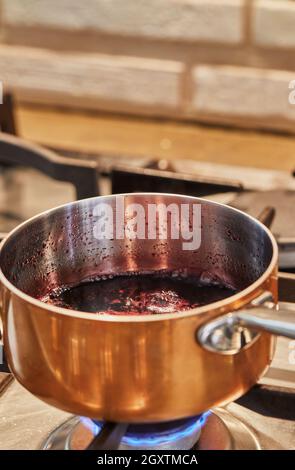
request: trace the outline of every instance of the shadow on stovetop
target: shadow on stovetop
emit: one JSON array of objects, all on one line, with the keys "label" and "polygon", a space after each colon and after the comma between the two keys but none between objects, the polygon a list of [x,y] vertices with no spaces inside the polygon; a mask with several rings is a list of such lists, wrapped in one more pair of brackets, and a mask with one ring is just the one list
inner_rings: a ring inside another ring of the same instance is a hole
[{"label": "shadow on stovetop", "polygon": [[257,385],[236,401],[236,403],[243,407],[263,415],[269,417],[293,421],[295,418],[295,389],[288,390],[277,387],[272,387],[264,385]]}]

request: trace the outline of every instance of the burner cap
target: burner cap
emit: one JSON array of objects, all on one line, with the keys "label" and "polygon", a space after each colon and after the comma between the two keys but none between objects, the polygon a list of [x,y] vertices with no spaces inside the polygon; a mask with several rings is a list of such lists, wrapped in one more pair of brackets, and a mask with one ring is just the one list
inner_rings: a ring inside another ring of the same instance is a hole
[{"label": "burner cap", "polygon": [[[164,450],[168,449],[173,450],[186,450],[190,449],[201,450],[251,450],[260,449],[260,445],[256,437],[250,429],[236,417],[224,409],[217,409],[210,413],[206,413],[200,417],[196,417],[174,422],[172,436],[174,436],[172,441],[171,432],[171,423],[163,423],[160,429],[157,425],[130,425],[129,432],[124,436],[128,440],[120,443],[119,450]],[[41,448],[47,450],[82,450],[87,449],[95,437],[94,430],[97,432],[102,424],[95,422],[88,418],[72,417],[53,431],[42,445]],[[155,426],[158,428],[157,437],[163,443],[160,445],[153,443],[157,447],[143,447],[143,441],[139,444],[139,440],[145,436],[145,431],[151,431],[150,426]],[[163,435],[168,435],[172,442],[166,443],[162,441]],[[197,423],[203,427],[201,433]],[[133,438],[136,442],[140,447],[134,445]]]},{"label": "burner cap", "polygon": [[[130,424],[121,442],[120,449],[128,450],[135,449],[155,449],[159,450],[164,449],[169,449],[184,450],[192,448],[197,441],[200,435],[201,429],[210,413],[210,411],[203,414],[189,418],[169,422],[137,424]],[[98,435],[103,428],[103,422],[93,421],[87,418],[81,418],[83,424],[87,426],[94,435]]]}]

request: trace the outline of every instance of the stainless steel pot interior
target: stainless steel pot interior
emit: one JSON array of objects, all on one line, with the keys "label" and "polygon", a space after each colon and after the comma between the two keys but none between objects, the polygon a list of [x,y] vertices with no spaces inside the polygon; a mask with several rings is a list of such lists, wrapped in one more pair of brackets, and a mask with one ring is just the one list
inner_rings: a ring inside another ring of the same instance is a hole
[{"label": "stainless steel pot interior", "polygon": [[96,204],[103,202],[111,205],[115,212],[116,197],[112,196],[82,200],[46,212],[19,226],[2,245],[0,257],[0,266],[5,279],[15,287],[31,297],[38,298],[46,293],[50,289],[78,282],[93,276],[139,271],[143,272],[159,270],[180,271],[197,276],[205,280],[219,281],[240,290],[247,288],[260,278],[274,261],[274,250],[275,242],[267,229],[254,219],[239,211],[207,200],[174,195],[146,193],[124,195],[125,206],[132,203],[141,203],[145,209],[148,204],[170,204],[199,203],[202,211],[201,246],[197,251],[182,250],[182,240],[168,238],[167,240],[150,240],[130,239],[97,240],[93,235],[93,229],[96,218],[92,215]]}]

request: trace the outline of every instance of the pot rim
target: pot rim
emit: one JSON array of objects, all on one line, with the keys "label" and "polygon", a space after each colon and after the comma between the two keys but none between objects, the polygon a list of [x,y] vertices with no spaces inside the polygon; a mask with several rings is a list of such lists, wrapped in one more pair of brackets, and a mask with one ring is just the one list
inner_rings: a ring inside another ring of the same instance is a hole
[{"label": "pot rim", "polygon": [[10,239],[33,221],[48,215],[65,207],[79,205],[82,201],[85,202],[97,199],[106,199],[121,196],[161,196],[176,197],[203,202],[218,206],[225,207],[234,212],[241,214],[254,222],[260,226],[268,236],[272,245],[272,257],[268,266],[264,272],[256,281],[246,288],[231,296],[225,299],[208,304],[204,306],[176,313],[131,316],[129,315],[113,315],[109,314],[97,315],[94,313],[79,311],[58,307],[48,304],[28,295],[16,287],[6,278],[0,266],[0,281],[11,292],[18,297],[32,305],[51,312],[51,313],[95,321],[103,321],[121,323],[164,321],[166,320],[186,318],[207,313],[214,310],[224,309],[245,297],[249,297],[263,285],[273,272],[277,264],[278,256],[278,246],[274,237],[268,228],[257,219],[246,213],[240,210],[222,203],[216,202],[205,198],[169,193],[143,192],[138,192],[134,193],[129,193],[115,194],[103,196],[97,196],[67,203],[42,212],[26,220],[13,229],[4,240],[0,243],[0,253]]}]

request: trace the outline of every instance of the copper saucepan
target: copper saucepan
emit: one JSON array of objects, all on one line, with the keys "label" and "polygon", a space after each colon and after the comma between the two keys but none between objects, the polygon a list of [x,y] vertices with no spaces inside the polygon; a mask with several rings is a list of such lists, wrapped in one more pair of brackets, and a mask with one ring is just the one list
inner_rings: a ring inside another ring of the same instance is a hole
[{"label": "copper saucepan", "polygon": [[[202,209],[201,246],[194,250],[184,250],[181,239],[170,238],[166,239],[95,239],[93,232],[97,204],[106,204],[115,210],[116,196],[81,200],[46,212],[27,221],[14,230],[2,243],[0,256],[4,342],[8,363],[17,380],[32,393],[50,404],[79,415],[119,422],[149,422],[175,419],[198,414],[217,405],[222,405],[239,397],[255,384],[271,362],[274,350],[274,334],[283,334],[295,338],[295,311],[276,310],[278,249],[272,234],[263,224],[236,209],[202,199],[173,195],[141,193],[122,195],[124,205],[139,204],[145,208],[150,204],[162,204],[160,211],[169,204],[175,204],[180,210],[182,204],[200,204]],[[159,271],[183,270],[187,273],[222,280],[239,290],[238,294],[206,306],[178,313],[137,316],[97,315],[59,308],[39,301],[38,297],[51,287],[74,283],[95,275],[104,275],[134,271]]]}]

